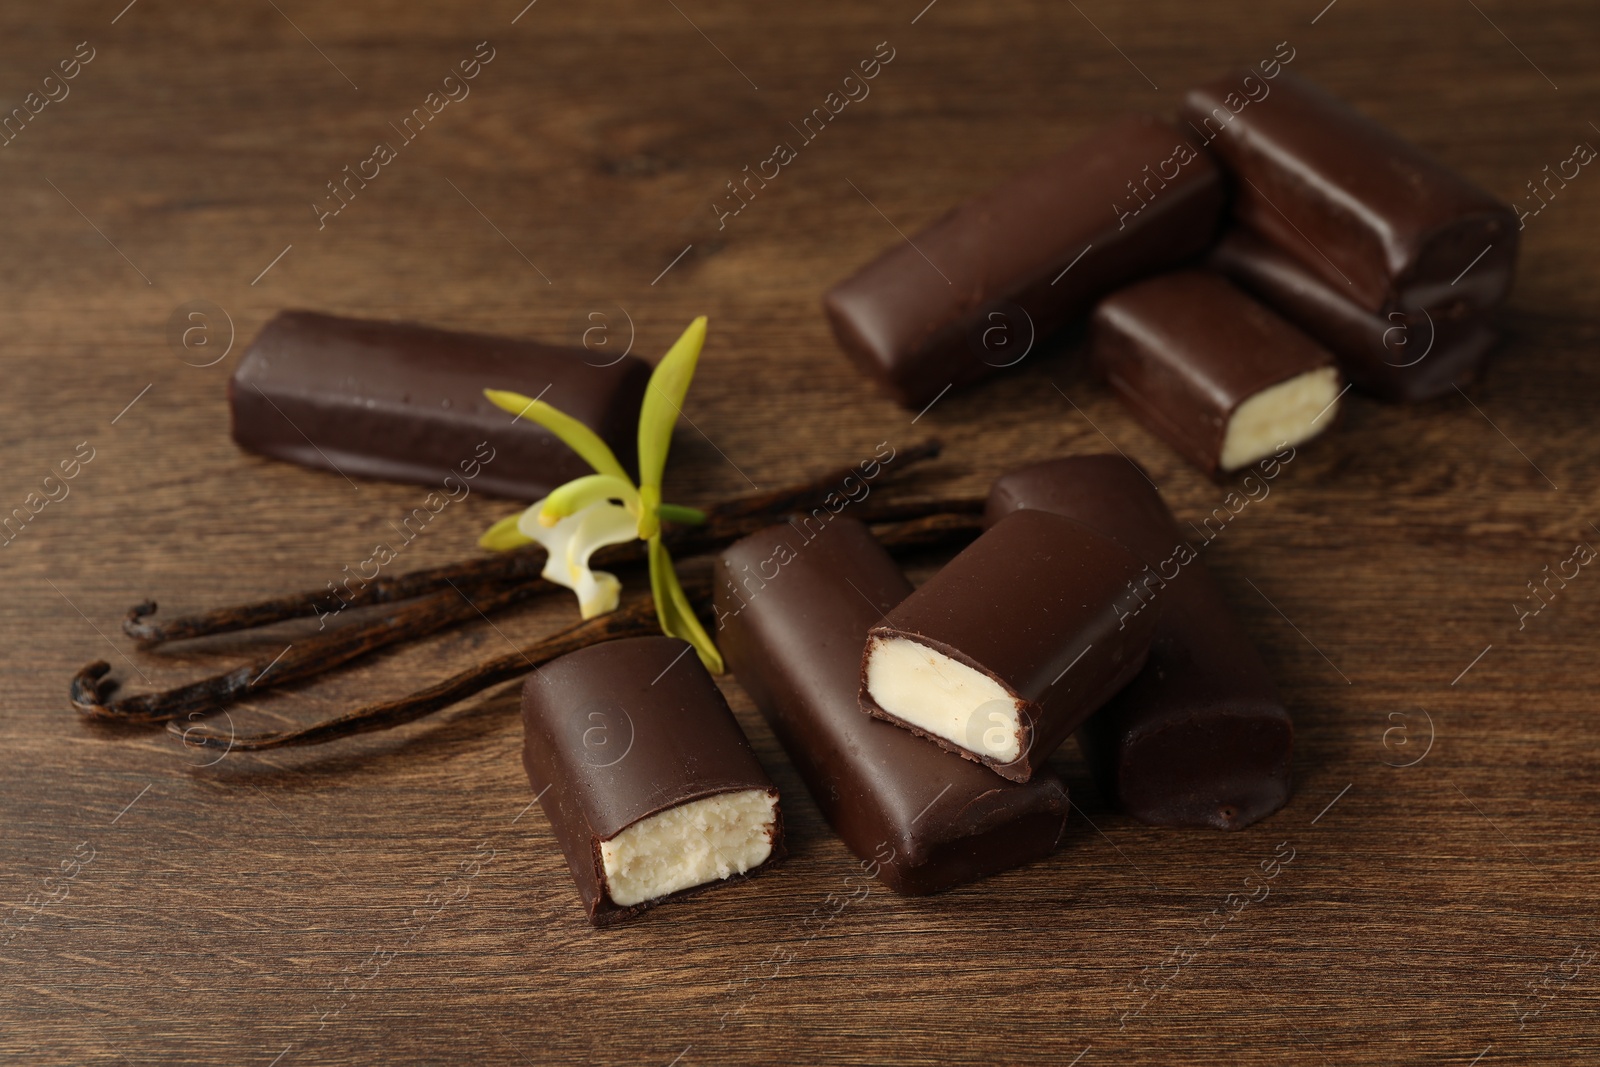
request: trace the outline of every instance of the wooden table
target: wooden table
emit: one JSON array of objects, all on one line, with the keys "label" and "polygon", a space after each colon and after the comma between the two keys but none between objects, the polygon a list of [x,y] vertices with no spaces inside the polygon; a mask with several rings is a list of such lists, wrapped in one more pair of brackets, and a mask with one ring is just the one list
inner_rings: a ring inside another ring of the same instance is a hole
[{"label": "wooden table", "polygon": [[[293,630],[143,654],[118,632],[124,610],[149,594],[169,613],[319,586],[366,556],[424,491],[319,474],[241,454],[228,440],[224,384],[246,341],[276,309],[298,306],[572,341],[596,312],[651,359],[700,311],[713,329],[669,471],[675,497],[704,501],[866,458],[877,444],[942,436],[949,452],[909,488],[974,493],[1012,462],[1117,447],[1149,469],[1181,519],[1199,518],[1225,494],[1141,430],[1067,345],[914,417],[872,394],[833,345],[818,308],[822,289],[958,200],[1127,110],[1172,108],[1185,86],[1291,46],[1294,65],[1509,199],[1600,133],[1600,21],[1580,2],[1269,3],[821,3],[786,9],[691,0],[328,4],[73,0],[0,15],[3,108],[63,90],[0,147],[3,513],[76,453],[93,457],[2,549],[3,697],[0,1059],[20,1063],[1198,1063],[1593,1062],[1600,1056],[1599,775],[1594,706],[1600,579],[1586,569],[1520,629],[1515,605],[1580,542],[1600,544],[1596,433],[1600,177],[1585,171],[1529,220],[1503,348],[1481,384],[1415,409],[1352,398],[1339,430],[1307,449],[1208,551],[1281,683],[1297,720],[1296,797],[1282,813],[1240,834],[1159,831],[1106,810],[1071,745],[1058,759],[1080,810],[1052,859],[929,899],[875,892],[819,924],[854,868],[737,682],[724,688],[785,798],[794,854],[781,871],[608,932],[591,931],[521,768],[513,686],[392,734],[260,756],[185,751],[160,730],[96,728],[78,720],[65,699],[69,674],[103,656],[134,686],[186,677],[292,641]],[[234,711],[239,728],[310,719],[412,689],[568,620],[567,602],[524,607]],[[894,56],[853,102],[734,217],[712,207],[874,52]],[[405,568],[461,558],[508,504],[474,496],[444,512],[406,552]],[[493,58],[409,143],[394,129],[474,50]],[[1214,938],[1201,925],[1262,863],[1293,851],[1269,889]],[[385,140],[397,155],[334,216],[327,189]],[[77,53],[75,79],[42,81]]]}]

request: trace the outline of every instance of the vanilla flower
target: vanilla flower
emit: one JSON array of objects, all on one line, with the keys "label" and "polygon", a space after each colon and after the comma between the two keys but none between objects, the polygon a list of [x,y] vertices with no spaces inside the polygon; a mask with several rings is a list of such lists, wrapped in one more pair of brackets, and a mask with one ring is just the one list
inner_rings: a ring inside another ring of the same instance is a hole
[{"label": "vanilla flower", "polygon": [[637,538],[647,541],[652,593],[663,632],[691,643],[708,669],[719,673],[724,669],[720,653],[696,617],[679,582],[661,536],[661,521],[704,522],[703,512],[661,502],[661,486],[672,431],[694,373],[707,329],[704,315],[693,321],[652,373],[641,409],[638,430],[639,483],[637,487],[604,441],[580,421],[541,401],[512,392],[489,389],[484,393],[496,406],[547,428],[582,457],[596,472],[562,485],[524,511],[495,523],[480,539],[481,546],[501,551],[538,541],[547,551],[543,577],[576,592],[583,618],[588,619],[617,609],[621,584],[612,574],[590,570],[589,559],[597,549]]}]

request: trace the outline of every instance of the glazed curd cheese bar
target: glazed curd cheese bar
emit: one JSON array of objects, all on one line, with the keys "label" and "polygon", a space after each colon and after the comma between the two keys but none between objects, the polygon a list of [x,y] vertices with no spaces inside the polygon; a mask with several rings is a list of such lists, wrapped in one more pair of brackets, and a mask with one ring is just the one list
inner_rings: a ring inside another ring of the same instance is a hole
[{"label": "glazed curd cheese bar", "polygon": [[992,484],[984,519],[992,524],[1021,509],[1036,509],[1072,518],[1119,542],[1145,562],[1125,607],[1131,612],[1161,612],[1147,662],[1137,676],[1079,728],[1076,738],[1102,793],[1130,815],[1149,825],[1241,829],[1279,810],[1290,797],[1294,725],[1259,652],[1195,548],[1182,535],[1170,511],[1140,468],[1119,455],[1088,455],[1041,462],[1005,474]]},{"label": "glazed curd cheese bar", "polygon": [[1146,659],[1159,612],[1129,613],[1122,607],[1141,564],[1125,547],[1079,523],[1044,511],[1022,510],[1000,520],[870,629],[861,663],[861,704],[864,711],[903,727],[1010,780],[1027,782],[1076,728],[1135,675]]},{"label": "glazed curd cheese bar", "polygon": [[469,479],[476,490],[533,502],[567,481],[593,472],[589,466],[553,434],[527,419],[517,419],[487,401],[484,389],[508,390],[546,401],[583,422],[606,440],[624,466],[633,467],[638,414],[652,367],[634,356],[601,359],[586,350],[490,335],[443,330],[411,323],[363,320],[304,311],[284,311],[269,320],[245,352],[228,385],[233,438],[241,448],[266,456],[348,475],[450,487],[445,479]]},{"label": "glazed curd cheese bar", "polygon": [[733,544],[720,555],[717,576],[717,640],[737,678],[767,719],[827,820],[849,849],[896,893],[916,895],[936,892],[1041,858],[1058,846],[1070,811],[1066,786],[1046,769],[1025,783],[1007,782],[985,768],[944,751],[890,723],[861,714],[859,698],[861,655],[868,631],[911,593],[912,585],[864,525],[843,514],[811,538],[787,524],[774,525]]},{"label": "glazed curd cheese bar", "polygon": [[1297,445],[1321,433],[1335,420],[1343,383],[1333,355],[1284,319],[1215,273],[1189,269],[1149,278],[1104,298],[1094,313],[1092,340],[1093,357],[1101,373],[1140,420],[1198,467],[1213,475],[1246,467],[1288,445]]},{"label": "glazed curd cheese bar", "polygon": [[770,866],[785,854],[778,796],[710,675],[689,646],[678,638],[652,636],[606,641],[565,655],[536,670],[523,686],[524,765],[536,796],[565,855],[589,921],[598,926],[620,922],[652,906]]}]

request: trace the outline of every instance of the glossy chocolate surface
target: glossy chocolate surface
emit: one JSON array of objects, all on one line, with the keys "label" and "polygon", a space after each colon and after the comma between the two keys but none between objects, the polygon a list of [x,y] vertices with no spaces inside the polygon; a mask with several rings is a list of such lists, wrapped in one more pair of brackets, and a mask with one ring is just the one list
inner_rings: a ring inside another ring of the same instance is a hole
[{"label": "glossy chocolate surface", "polygon": [[1331,353],[1283,318],[1214,272],[1186,269],[1146,279],[1104,298],[1094,313],[1092,339],[1093,359],[1114,389],[1146,426],[1208,474],[1218,472],[1229,418],[1241,403],[1263,390],[1293,377],[1336,364]]},{"label": "glossy chocolate surface", "polygon": [[[870,629],[870,637],[908,638],[992,677],[1026,703],[1019,737],[1021,756],[1004,764],[939,737],[913,730],[939,746],[983,764],[1011,781],[1027,781],[1074,730],[1138,672],[1145,662],[1159,612],[1126,613],[1127,587],[1143,566],[1136,556],[1118,543],[1077,522],[1041,511],[1016,511],[994,525]],[[878,706],[867,691],[864,663],[860,699],[868,713],[913,729]]]},{"label": "glossy chocolate surface", "polygon": [[1169,510],[1141,470],[1121,456],[1093,455],[1044,462],[1013,471],[995,481],[986,506],[986,522],[997,522],[1018,509],[1039,509],[1075,519],[1120,542],[1148,565],[1137,581],[1145,611],[1161,611],[1146,667],[1078,731],[1078,740],[1101,790],[1128,814],[1150,825],[1240,829],[1282,808],[1290,794],[1294,727],[1259,653],[1199,555],[1204,545],[1193,546],[1181,535]]},{"label": "glossy chocolate surface", "polygon": [[[690,647],[677,638],[651,636],[603,642],[563,656],[536,670],[523,685],[524,763],[531,784],[572,871],[586,915],[597,927],[621,921],[661,902],[654,900],[624,908],[609,900],[599,846],[639,820],[674,807],[717,794],[760,789],[777,794],[714,682]],[[750,873],[764,869],[784,856],[781,815],[769,859]],[[669,895],[669,900],[724,883],[718,881]]]},{"label": "glossy chocolate surface", "polygon": [[718,563],[715,636],[737,678],[767,718],[827,820],[855,855],[876,866],[876,877],[901,894],[931,894],[1050,854],[1063,833],[1069,813],[1067,790],[1056,775],[1043,770],[1026,783],[1007,782],[982,767],[944,751],[887,722],[861,714],[858,676],[867,631],[911,592],[911,584],[863,524],[842,515],[810,538],[789,525],[772,526],[725,549]]},{"label": "glossy chocolate surface", "polygon": [[828,292],[824,304],[838,342],[861,368],[904,406],[922,408],[950,386],[968,383],[1021,360],[1033,344],[1086,313],[1097,298],[1129,280],[1177,264],[1201,253],[1218,231],[1224,196],[1219,167],[1177,127],[1152,117],[1136,116],[1114,123],[1008,181],[960,205],[907,240],[897,240],[886,252]]},{"label": "glossy chocolate surface", "polygon": [[1238,227],[1231,229],[1211,252],[1208,263],[1328,347],[1336,356],[1345,375],[1359,389],[1392,401],[1422,401],[1449,393],[1475,378],[1498,339],[1485,312],[1458,306],[1376,315],[1355,304],[1340,287],[1328,283],[1290,254],[1248,230]]},{"label": "glossy chocolate surface", "polygon": [[539,397],[590,426],[607,441],[624,466],[633,467],[638,413],[651,368],[646,362],[627,355],[605,367],[588,351],[495,336],[447,331],[414,324],[353,319],[302,311],[285,311],[269,320],[244,354],[228,386],[234,439],[242,448],[274,458],[349,475],[419,483],[450,493],[463,481],[473,489],[533,502],[565,482],[593,471],[552,433],[489,404],[482,390],[495,387]]},{"label": "glossy chocolate surface", "polygon": [[1371,313],[1439,307],[1456,301],[1479,309],[1501,302],[1510,288],[1518,241],[1518,222],[1511,207],[1316,85],[1286,71],[1270,82],[1251,75],[1223,78],[1188,92],[1182,110],[1191,134],[1220,156],[1234,177],[1233,215],[1242,223],[1272,240]]}]

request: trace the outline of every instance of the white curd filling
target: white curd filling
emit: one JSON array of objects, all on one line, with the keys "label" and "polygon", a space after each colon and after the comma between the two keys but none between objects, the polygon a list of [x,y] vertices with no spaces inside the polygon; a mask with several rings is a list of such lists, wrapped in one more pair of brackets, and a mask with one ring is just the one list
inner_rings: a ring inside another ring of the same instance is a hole
[{"label": "white curd filling", "polygon": [[1334,421],[1340,389],[1338,370],[1333,367],[1325,367],[1293,377],[1263,390],[1240,403],[1227,422],[1219,466],[1225,471],[1237,470],[1273,454],[1285,446],[1297,445],[1315,436]]},{"label": "white curd filling", "polygon": [[1011,763],[1021,756],[1020,728],[1022,703],[991,677],[909,638],[872,638],[866,666],[867,692],[884,711],[911,725],[999,763]]},{"label": "white curd filling", "polygon": [[748,790],[715,795],[662,811],[632,824],[599,847],[610,899],[623,908],[747,871],[763,863],[771,854],[777,819],[777,797],[764,790]]}]

